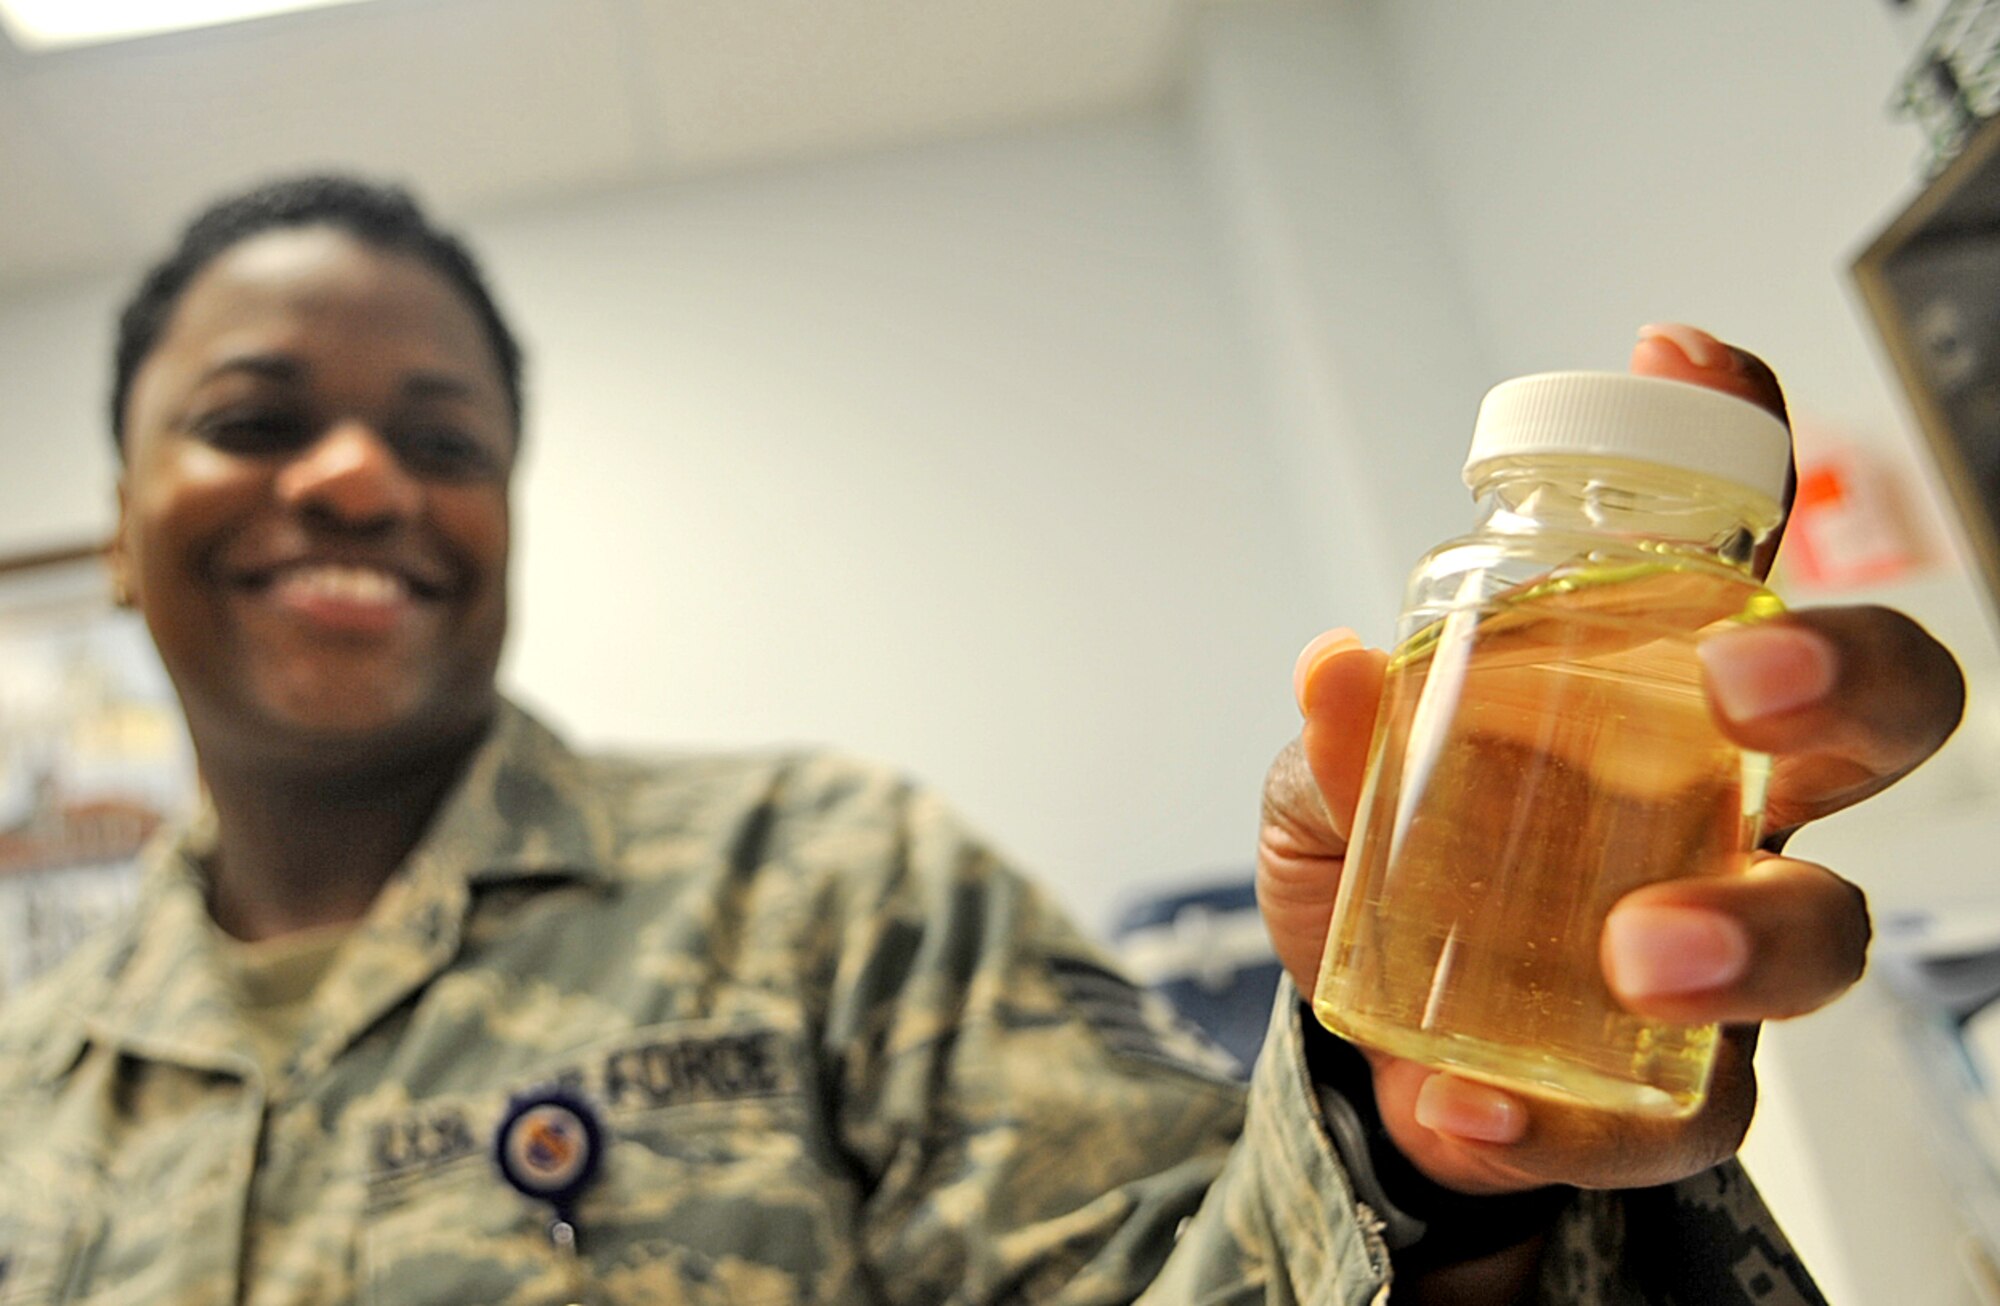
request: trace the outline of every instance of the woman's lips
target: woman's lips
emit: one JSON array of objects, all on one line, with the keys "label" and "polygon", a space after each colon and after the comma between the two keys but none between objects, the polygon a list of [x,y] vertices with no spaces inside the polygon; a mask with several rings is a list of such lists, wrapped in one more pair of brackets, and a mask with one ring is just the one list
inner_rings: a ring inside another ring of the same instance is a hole
[{"label": "woman's lips", "polygon": [[315,563],[293,565],[277,571],[263,588],[266,602],[327,632],[360,635],[388,634],[413,608],[413,592],[408,580],[396,573],[375,567],[347,564]]}]

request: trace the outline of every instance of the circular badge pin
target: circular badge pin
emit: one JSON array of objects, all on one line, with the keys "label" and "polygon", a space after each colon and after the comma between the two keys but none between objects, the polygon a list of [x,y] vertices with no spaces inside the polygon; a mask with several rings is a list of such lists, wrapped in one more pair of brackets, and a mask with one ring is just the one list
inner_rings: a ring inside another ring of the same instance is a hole
[{"label": "circular badge pin", "polygon": [[513,1099],[495,1135],[494,1156],[505,1182],[526,1196],[552,1204],[559,1216],[567,1220],[575,1202],[595,1178],[603,1156],[603,1130],[592,1107],[577,1095],[556,1088],[528,1093]]}]

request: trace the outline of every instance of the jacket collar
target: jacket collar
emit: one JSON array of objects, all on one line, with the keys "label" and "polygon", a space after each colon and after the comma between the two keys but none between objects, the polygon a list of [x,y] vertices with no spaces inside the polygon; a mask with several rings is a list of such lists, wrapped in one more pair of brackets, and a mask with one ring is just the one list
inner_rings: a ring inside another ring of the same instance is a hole
[{"label": "jacket collar", "polygon": [[615,823],[584,762],[560,738],[520,708],[503,701],[491,732],[404,868],[411,878],[430,877],[475,885],[547,877],[605,882],[613,876],[617,852]]},{"label": "jacket collar", "polygon": [[[391,877],[314,999],[314,1012],[297,1056],[273,1089],[318,1072],[378,1020],[443,971],[457,954],[477,887],[511,881],[609,883],[615,871],[615,828],[603,799],[591,787],[586,766],[556,736],[514,705],[503,702],[489,733],[405,864]],[[137,910],[122,939],[109,949],[100,984],[83,986],[70,1005],[81,1023],[81,1041],[110,1044],[138,1057],[254,1077],[235,1003],[216,957],[200,867],[214,844],[214,816],[206,811],[147,855]],[[79,1046],[50,1062],[58,1073],[74,1065]]]}]

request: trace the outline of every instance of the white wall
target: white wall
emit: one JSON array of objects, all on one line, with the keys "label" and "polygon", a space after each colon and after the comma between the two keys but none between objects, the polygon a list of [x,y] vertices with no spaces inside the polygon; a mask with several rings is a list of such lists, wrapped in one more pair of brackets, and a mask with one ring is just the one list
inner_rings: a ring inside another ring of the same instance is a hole
[{"label": "white wall", "polygon": [[583,737],[642,742],[824,740],[896,761],[941,786],[1093,923],[1146,879],[1248,864],[1261,771],[1290,732],[1289,661],[1333,602],[1301,593],[1305,568],[1217,235],[1179,123],[1157,116],[646,194],[478,227],[538,361],[512,680]]},{"label": "white wall", "polygon": [[0,553],[11,554],[92,541],[108,535],[114,520],[114,458],[105,417],[113,320],[123,285],[105,280],[0,300]]},{"label": "white wall", "polygon": [[1251,310],[1251,330],[1275,412],[1277,447],[1309,546],[1329,571],[1327,590],[1353,606],[1332,616],[1378,643],[1391,639],[1405,575],[1428,547],[1471,523],[1473,507],[1459,474],[1478,401],[1489,382],[1447,236],[1418,171],[1410,167],[1369,6],[1343,3],[1239,6],[1208,11],[1197,48],[1190,95],[1194,122]]}]

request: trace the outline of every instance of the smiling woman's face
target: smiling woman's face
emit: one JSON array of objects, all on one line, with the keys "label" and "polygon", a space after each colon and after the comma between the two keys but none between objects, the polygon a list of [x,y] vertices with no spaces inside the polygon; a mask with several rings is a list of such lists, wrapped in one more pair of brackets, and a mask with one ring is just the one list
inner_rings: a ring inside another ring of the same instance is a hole
[{"label": "smiling woman's face", "polygon": [[205,765],[379,761],[463,743],[489,718],[506,618],[508,491],[516,429],[496,357],[472,310],[444,278],[413,257],[374,248],[330,226],[268,231],[229,248],[191,282],[136,376],[126,410],[126,460],[114,564],[144,616],[180,694]]}]

